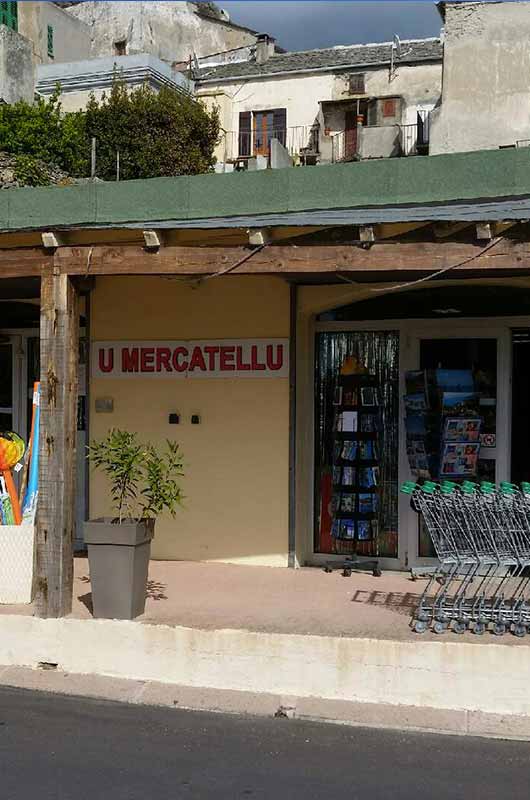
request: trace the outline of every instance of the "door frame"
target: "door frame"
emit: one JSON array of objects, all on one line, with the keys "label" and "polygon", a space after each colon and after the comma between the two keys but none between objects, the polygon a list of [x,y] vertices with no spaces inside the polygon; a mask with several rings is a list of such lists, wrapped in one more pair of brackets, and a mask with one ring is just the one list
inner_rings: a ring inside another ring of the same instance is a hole
[{"label": "door frame", "polygon": [[28,384],[27,366],[28,348],[28,339],[41,337],[39,328],[19,329],[0,328],[0,335],[9,337],[13,350],[13,427],[26,443],[28,437],[27,404],[30,388]]},{"label": "door frame", "polygon": [[[509,480],[511,451],[511,372],[512,368],[511,335],[512,328],[530,328],[530,316],[524,317],[489,317],[452,319],[372,320],[364,322],[314,322],[312,328],[310,359],[312,373],[311,390],[314,396],[315,364],[315,334],[323,332],[374,331],[395,331],[399,333],[399,434],[398,485],[411,478],[406,451],[406,440],[404,426],[405,412],[403,398],[405,391],[405,371],[419,368],[420,339],[478,338],[497,339],[497,442],[496,465],[496,480]],[[417,516],[411,509],[409,499],[399,492],[398,509],[398,558],[379,558],[382,569],[405,569],[415,566],[431,566],[436,559],[418,557],[418,537]],[[316,553],[314,546],[315,516],[315,449],[313,445],[310,473],[312,506],[310,531],[311,541],[307,551],[313,564],[320,565],[326,561],[341,560],[344,556]],[[310,405],[310,424],[315,438],[315,400]]]}]

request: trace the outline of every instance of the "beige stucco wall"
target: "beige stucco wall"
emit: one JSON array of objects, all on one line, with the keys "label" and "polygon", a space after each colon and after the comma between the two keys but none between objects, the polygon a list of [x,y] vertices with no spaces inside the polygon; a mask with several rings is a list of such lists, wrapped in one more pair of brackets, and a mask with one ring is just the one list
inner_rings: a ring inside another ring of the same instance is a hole
[{"label": "beige stucco wall", "polygon": [[[343,73],[334,72],[280,76],[262,75],[253,80],[241,80],[228,83],[204,84],[197,87],[198,96],[207,95],[209,104],[216,102],[222,109],[221,123],[224,130],[233,133],[229,137],[229,147],[237,148],[237,134],[239,126],[239,116],[240,112],[287,108],[287,129],[303,127],[305,131],[288,131],[288,147],[290,136],[300,146],[307,146],[310,127],[316,122],[320,122],[321,132],[320,140],[323,153],[331,157],[331,136],[344,129],[344,110],[337,106],[335,112],[327,113],[324,122],[319,103],[323,101],[344,101],[352,98],[348,91],[348,74],[354,70],[348,70]],[[404,97],[404,110],[401,124],[411,124],[416,122],[417,109],[431,109],[439,98],[441,90],[441,62],[399,67],[391,78],[388,67],[364,71],[366,95],[371,97],[400,96]],[[225,143],[218,148],[217,156],[221,161]],[[323,132],[327,127],[328,135]]]},{"label": "beige stucco wall", "polygon": [[248,31],[234,27],[228,23],[212,20],[199,16],[190,2],[140,2],[133,0],[118,2],[106,0],[99,0],[79,4],[68,9],[70,14],[91,26],[91,57],[115,55],[114,45],[116,41],[126,41],[128,54],[149,53],[169,63],[186,62],[193,52],[198,58],[255,42],[255,35]]},{"label": "beige stucco wall", "polygon": [[[87,25],[81,20],[75,18],[52,2],[34,2],[30,1],[18,2],[18,31],[32,43],[35,64],[67,62],[82,60],[90,56],[90,31]],[[47,44],[47,30],[49,24],[54,30],[54,58],[49,58]]]},{"label": "beige stucco wall", "polygon": [[446,10],[442,106],[432,117],[430,153],[434,154],[489,149],[515,144],[519,140],[530,140],[530,49],[527,44],[530,37],[530,2],[513,2],[448,4]]},{"label": "beige stucco wall", "polygon": [[[175,520],[165,516],[158,521],[153,548],[153,558],[207,560],[286,567],[288,547],[288,460],[289,391],[288,378],[171,380],[167,379],[100,379],[90,382],[90,437],[102,437],[112,426],[137,431],[141,437],[162,444],[168,437],[180,442],[185,458],[185,507],[179,511]],[[99,279],[92,297],[91,340],[154,340],[289,337],[289,288],[281,279],[261,277],[231,277],[209,280],[198,286],[175,280],[124,277]],[[91,517],[109,512],[105,477],[91,474]],[[114,398],[114,412],[110,414],[95,413],[95,398],[102,396]],[[169,412],[181,413],[181,424],[177,426],[167,424]],[[202,425],[190,425],[191,413],[201,414]]]}]

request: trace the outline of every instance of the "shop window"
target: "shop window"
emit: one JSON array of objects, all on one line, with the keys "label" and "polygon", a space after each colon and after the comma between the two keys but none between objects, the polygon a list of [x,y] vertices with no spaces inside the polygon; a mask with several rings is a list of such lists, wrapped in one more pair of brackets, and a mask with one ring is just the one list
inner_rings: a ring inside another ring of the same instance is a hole
[{"label": "shop window", "polygon": [[48,24],[47,29],[47,53],[50,58],[54,58],[54,30],[52,26]]},{"label": "shop window", "polygon": [[[420,371],[406,373],[405,420],[409,466],[414,477],[418,479],[449,480],[496,481],[497,365],[497,339],[470,338],[459,339],[441,338],[420,340]],[[435,557],[434,549],[421,518],[418,519],[419,531],[418,553],[420,557]]]},{"label": "shop window", "polygon": [[18,6],[17,2],[3,1],[0,4],[0,24],[5,25],[15,31],[18,31]]},{"label": "shop window", "polygon": [[316,461],[315,552],[331,554],[357,554],[363,556],[398,557],[398,442],[399,420],[399,333],[392,331],[359,331],[355,332],[323,332],[316,335]]}]

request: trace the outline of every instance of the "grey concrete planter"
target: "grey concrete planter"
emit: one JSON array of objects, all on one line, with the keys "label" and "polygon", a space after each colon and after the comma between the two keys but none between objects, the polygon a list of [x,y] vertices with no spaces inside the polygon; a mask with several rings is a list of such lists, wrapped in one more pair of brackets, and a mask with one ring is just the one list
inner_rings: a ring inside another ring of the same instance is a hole
[{"label": "grey concrete planter", "polygon": [[144,613],[151,542],[154,532],[154,521],[141,521],[127,520],[120,524],[113,524],[110,519],[103,518],[84,522],[84,537],[88,552],[94,617],[99,618],[124,619],[132,619]]}]

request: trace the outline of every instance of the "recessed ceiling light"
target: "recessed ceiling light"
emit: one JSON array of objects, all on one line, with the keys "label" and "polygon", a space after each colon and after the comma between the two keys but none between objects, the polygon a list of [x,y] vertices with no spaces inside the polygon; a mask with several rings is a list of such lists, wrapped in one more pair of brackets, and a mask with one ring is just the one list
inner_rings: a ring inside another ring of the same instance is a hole
[{"label": "recessed ceiling light", "polygon": [[433,313],[444,315],[451,315],[458,314],[462,313],[461,310],[453,308],[446,308],[444,309],[433,309]]}]

